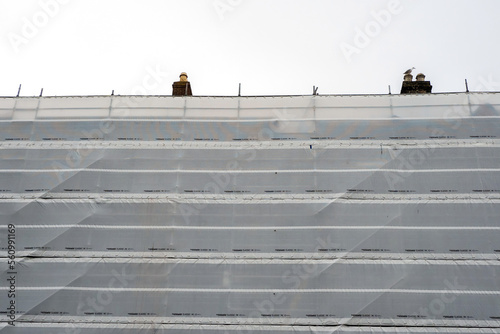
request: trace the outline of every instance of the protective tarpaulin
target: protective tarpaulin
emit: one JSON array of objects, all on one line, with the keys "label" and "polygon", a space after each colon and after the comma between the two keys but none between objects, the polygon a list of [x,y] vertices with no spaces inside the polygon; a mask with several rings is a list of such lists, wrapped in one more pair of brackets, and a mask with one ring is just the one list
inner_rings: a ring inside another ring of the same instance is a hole
[{"label": "protective tarpaulin", "polygon": [[500,93],[459,93],[418,95],[238,97],[107,96],[0,98],[0,333],[280,333],[314,332],[323,333],[496,333],[500,327]]}]

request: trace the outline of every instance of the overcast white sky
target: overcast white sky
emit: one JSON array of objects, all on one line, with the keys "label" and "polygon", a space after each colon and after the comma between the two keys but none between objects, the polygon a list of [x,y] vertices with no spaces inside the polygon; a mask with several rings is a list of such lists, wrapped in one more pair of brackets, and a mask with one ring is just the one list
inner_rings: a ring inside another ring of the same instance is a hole
[{"label": "overcast white sky", "polygon": [[109,95],[113,89],[116,94],[171,94],[171,85],[183,70],[187,72],[195,95],[237,95],[238,83],[242,82],[242,95],[272,95],[311,94],[313,84],[319,87],[318,94],[346,94],[387,93],[390,84],[393,93],[399,93],[404,70],[416,66],[415,74],[423,72],[434,87],[433,92],[465,91],[464,78],[468,79],[470,90],[500,91],[500,1],[496,0],[196,0],[34,0],[0,0],[1,72],[0,96],[16,95],[19,83],[23,85],[21,95],[38,95],[43,86],[45,95]]}]

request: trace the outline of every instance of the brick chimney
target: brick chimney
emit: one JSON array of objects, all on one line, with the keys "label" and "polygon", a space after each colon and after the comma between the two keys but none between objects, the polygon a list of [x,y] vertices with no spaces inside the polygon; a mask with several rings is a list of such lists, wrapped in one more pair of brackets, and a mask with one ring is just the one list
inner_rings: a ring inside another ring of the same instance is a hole
[{"label": "brick chimney", "polygon": [[175,96],[192,96],[192,92],[190,83],[187,79],[188,77],[186,73],[183,71],[180,75],[180,81],[177,81],[173,83],[172,88],[173,86],[172,95]]},{"label": "brick chimney", "polygon": [[413,76],[410,74],[406,74],[403,81],[401,90],[401,94],[422,94],[431,93],[432,89],[432,86],[429,81],[425,81],[425,74],[419,73],[416,77],[416,81],[413,81]]}]

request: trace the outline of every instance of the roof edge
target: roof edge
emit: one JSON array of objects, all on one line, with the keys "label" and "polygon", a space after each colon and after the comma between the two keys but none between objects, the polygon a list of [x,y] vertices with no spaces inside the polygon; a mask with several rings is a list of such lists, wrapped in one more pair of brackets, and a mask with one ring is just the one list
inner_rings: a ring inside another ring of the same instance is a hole
[{"label": "roof edge", "polygon": [[344,94],[321,94],[313,95],[309,94],[285,95],[246,95],[242,96],[230,95],[203,95],[183,96],[161,95],[121,95],[117,94],[111,95],[56,95],[40,96],[36,95],[30,96],[0,96],[1,99],[8,98],[72,98],[95,97],[156,97],[180,99],[187,98],[274,98],[297,97],[364,97],[362,96],[371,97],[384,97],[391,96],[389,97],[409,96],[413,97],[435,95],[452,95],[463,94],[467,95],[474,94],[499,94],[500,91],[471,91],[467,92],[441,92],[422,94]]}]

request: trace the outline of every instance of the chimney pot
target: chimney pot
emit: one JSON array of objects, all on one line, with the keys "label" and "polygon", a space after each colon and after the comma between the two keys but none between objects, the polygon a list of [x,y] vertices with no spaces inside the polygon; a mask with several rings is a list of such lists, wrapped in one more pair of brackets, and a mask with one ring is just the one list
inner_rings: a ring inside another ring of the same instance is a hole
[{"label": "chimney pot", "polygon": [[412,81],[413,79],[413,75],[409,73],[404,76],[404,81]]},{"label": "chimney pot", "polygon": [[417,73],[416,80],[419,81],[425,81],[425,75],[423,73],[419,73],[418,75]]},{"label": "chimney pot", "polygon": [[192,96],[192,92],[190,83],[188,80],[188,76],[186,72],[182,72],[179,77],[180,77],[180,81],[177,81],[173,83],[172,88],[173,88],[172,93],[173,96]]}]

